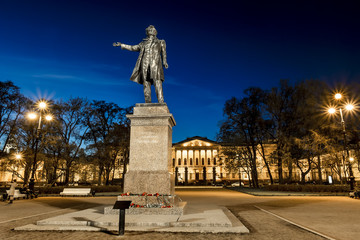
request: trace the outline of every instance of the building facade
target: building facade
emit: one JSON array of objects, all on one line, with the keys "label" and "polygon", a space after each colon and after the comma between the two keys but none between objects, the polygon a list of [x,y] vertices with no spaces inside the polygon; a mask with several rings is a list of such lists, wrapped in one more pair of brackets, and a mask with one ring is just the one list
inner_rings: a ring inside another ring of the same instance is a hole
[{"label": "building facade", "polygon": [[[203,137],[195,136],[173,144],[171,161],[172,167],[172,171],[175,176],[176,185],[206,185],[224,183],[232,183],[240,180],[246,184],[250,182],[251,178],[249,169],[243,165],[237,169],[231,169],[226,165],[229,161],[223,153],[229,146],[208,139]],[[349,164],[341,161],[334,162],[330,159],[336,157],[343,160],[341,151],[340,152],[334,155],[322,155],[320,160],[322,181],[330,183],[340,182],[340,178],[349,179]],[[265,147],[265,154],[263,156],[259,153],[256,160],[258,179],[262,184],[266,184],[270,183],[270,178],[269,169],[274,182],[278,182],[278,168],[276,160],[270,157],[272,153],[276,150],[276,144],[267,144]],[[99,171],[96,165],[80,163],[73,167],[70,177],[70,182],[77,182],[98,183],[98,176]],[[21,163],[15,162],[12,164],[3,164],[8,159],[0,159],[0,182],[8,182],[15,178],[20,182],[24,173]],[[115,167],[111,175],[110,181],[121,182],[124,167],[123,165],[124,157],[121,152],[115,162]],[[301,179],[302,172],[309,168],[308,162],[305,158],[301,164],[302,169],[293,164],[291,171],[291,180],[299,182]],[[311,170],[306,173],[305,178],[305,182],[311,182],[319,179],[319,169],[312,165]],[[46,177],[43,163],[39,162],[36,173],[36,181],[46,183]],[[352,170],[356,181],[360,181],[360,174],[358,160],[352,162]],[[290,175],[288,166],[283,165],[283,178],[285,179]],[[64,177],[62,171],[66,168],[59,168],[58,173],[59,177],[57,182],[64,182]],[[263,157],[265,156],[268,166],[267,168]],[[235,146],[235,148],[241,149],[243,146]],[[356,156],[351,150],[350,154]]]},{"label": "building facade", "polygon": [[[225,183],[231,183],[239,180],[247,184],[251,180],[250,169],[243,165],[237,169],[231,169],[226,166],[227,158],[223,153],[230,146],[207,139],[203,137],[195,136],[173,144],[172,151],[172,165],[175,176],[175,181],[177,185],[190,185],[194,184],[205,185],[216,184],[220,182]],[[258,178],[262,184],[270,184],[270,173],[274,182],[278,182],[279,176],[278,169],[278,165],[275,159],[270,157],[276,149],[276,144],[266,144],[264,147],[264,153],[262,154],[259,152],[256,157],[256,163]],[[321,162],[321,181],[331,183],[340,182],[340,175],[345,179],[349,178],[348,164],[339,162],[338,166],[329,166],[329,155],[323,155],[319,161]],[[291,168],[283,164],[283,173],[282,175],[285,180],[289,177],[291,169],[291,180],[297,182],[301,181],[302,172],[309,168],[307,159],[300,160],[302,168],[301,170],[294,162]],[[313,163],[305,177],[305,182],[311,182],[319,180],[319,175],[318,170]],[[356,181],[360,181],[360,172],[357,162],[352,162],[352,170]],[[243,146],[235,146],[235,148],[241,149]],[[264,159],[265,157],[268,167],[266,165]],[[350,152],[350,155],[355,155]],[[342,153],[338,153],[340,156]]]}]

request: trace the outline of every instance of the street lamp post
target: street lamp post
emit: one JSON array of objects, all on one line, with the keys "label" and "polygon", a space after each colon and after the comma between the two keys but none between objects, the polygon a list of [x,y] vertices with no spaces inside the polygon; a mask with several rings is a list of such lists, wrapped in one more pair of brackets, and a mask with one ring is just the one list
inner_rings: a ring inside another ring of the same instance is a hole
[{"label": "street lamp post", "polygon": [[[348,163],[349,173],[349,177],[350,189],[351,191],[354,190],[354,179],[355,179],[353,175],[352,166],[351,160],[347,143],[346,128],[344,119],[343,115],[343,111],[341,107],[339,107],[340,116],[341,120],[342,129],[344,140],[343,144],[344,148],[344,152],[346,152],[346,157],[345,159],[345,154],[343,154],[344,164]],[[354,109],[354,105],[350,104],[348,104],[344,107],[347,111],[351,111]],[[328,111],[331,115],[332,114],[336,113],[336,109],[334,107],[330,107]],[[343,96],[339,93],[335,94],[335,100],[340,100],[342,97]]]},{"label": "street lamp post", "polygon": [[[29,184],[29,188],[32,193],[34,193],[35,179],[36,167],[37,161],[38,143],[39,145],[40,136],[42,125],[42,121],[43,115],[45,111],[47,108],[47,103],[44,101],[39,101],[37,105],[38,106],[39,114],[33,113],[31,113],[27,116],[31,119],[35,119],[38,118],[38,126],[36,130],[35,137],[35,141],[34,154],[33,163],[32,167],[30,180]],[[52,116],[50,115],[46,115],[45,118],[48,122],[52,120]]]}]

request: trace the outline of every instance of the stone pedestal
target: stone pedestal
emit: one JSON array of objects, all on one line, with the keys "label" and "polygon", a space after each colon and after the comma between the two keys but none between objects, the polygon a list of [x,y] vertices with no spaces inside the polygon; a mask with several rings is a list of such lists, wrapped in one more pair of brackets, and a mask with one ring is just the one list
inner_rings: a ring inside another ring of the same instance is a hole
[{"label": "stone pedestal", "polygon": [[145,192],[151,194],[174,195],[174,177],[171,170],[172,128],[176,123],[166,104],[152,103],[146,103],[142,104],[136,104],[132,115],[127,115],[131,122],[130,145],[130,155],[128,171],[125,175],[124,192],[129,192],[133,194],[141,194]]}]

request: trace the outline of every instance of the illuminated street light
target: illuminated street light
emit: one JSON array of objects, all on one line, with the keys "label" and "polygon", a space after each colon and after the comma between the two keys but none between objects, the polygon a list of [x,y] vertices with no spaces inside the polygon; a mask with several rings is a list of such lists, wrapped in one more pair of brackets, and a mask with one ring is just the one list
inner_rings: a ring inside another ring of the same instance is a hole
[{"label": "illuminated street light", "polygon": [[53,116],[49,115],[46,115],[45,118],[48,122],[49,121],[53,120]]},{"label": "illuminated street light", "polygon": [[328,113],[333,114],[336,112],[336,109],[332,107],[328,109]]},{"label": "illuminated street light", "polygon": [[47,108],[47,103],[45,101],[42,101],[38,102],[38,105],[39,109],[43,110]]},{"label": "illuminated street light", "polygon": [[342,98],[342,94],[338,93],[335,94],[335,99],[339,100],[340,99]]},{"label": "illuminated street light", "polygon": [[347,104],[345,107],[346,110],[351,111],[354,109],[354,105],[350,104]]},{"label": "illuminated street light", "polygon": [[34,113],[30,113],[26,116],[30,119],[32,119],[32,120],[37,118],[37,115]]}]

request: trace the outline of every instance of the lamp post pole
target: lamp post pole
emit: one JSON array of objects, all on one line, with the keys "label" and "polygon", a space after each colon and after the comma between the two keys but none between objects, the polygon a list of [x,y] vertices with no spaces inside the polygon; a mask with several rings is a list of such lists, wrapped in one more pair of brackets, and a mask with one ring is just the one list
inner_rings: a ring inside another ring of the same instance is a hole
[{"label": "lamp post pole", "polygon": [[[349,149],[348,149],[346,132],[346,128],[344,119],[343,114],[342,108],[340,106],[339,109],[341,120],[342,129],[344,141],[343,143],[344,149],[343,159],[344,163],[344,168],[346,164],[348,164],[349,174],[349,178],[350,190],[353,191],[354,189],[354,181],[355,179],[353,175],[352,166],[350,159]],[[345,106],[345,108],[350,111],[353,110],[354,106],[355,105],[349,104]],[[335,108],[332,107],[327,111],[331,114],[335,113],[336,112]],[[335,95],[335,99],[340,100],[342,97],[343,96],[339,93],[338,93],[336,94]],[[346,153],[346,157],[345,155]]]},{"label": "lamp post pole", "polygon": [[345,154],[343,154],[344,162],[345,164],[348,163],[349,173],[349,177],[350,189],[351,191],[354,190],[354,179],[351,162],[350,161],[350,157],[349,150],[347,144],[346,128],[345,123],[343,116],[342,109],[340,108],[339,110],[341,118],[342,130],[343,130],[344,142],[344,150],[346,153],[346,160],[345,158]]},{"label": "lamp post pole", "polygon": [[35,145],[34,151],[34,155],[32,169],[31,176],[29,184],[29,187],[30,191],[34,192],[35,180],[35,176],[37,160],[38,145],[40,136],[41,127],[42,115],[41,110],[40,112],[38,126],[36,130]]},{"label": "lamp post pole", "polygon": [[[47,103],[45,101],[41,101],[37,103],[37,105],[39,110],[39,114],[38,115],[34,113],[30,113],[29,116],[30,119],[36,119],[38,116],[38,125],[35,134],[35,138],[34,155],[32,167],[30,180],[29,184],[29,188],[32,193],[34,193],[35,179],[35,175],[37,166],[37,160],[38,146],[40,139],[42,124],[43,113],[47,107]],[[52,119],[52,115],[48,115],[44,117],[47,121],[51,121]]]}]

